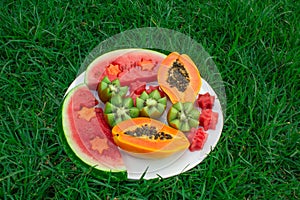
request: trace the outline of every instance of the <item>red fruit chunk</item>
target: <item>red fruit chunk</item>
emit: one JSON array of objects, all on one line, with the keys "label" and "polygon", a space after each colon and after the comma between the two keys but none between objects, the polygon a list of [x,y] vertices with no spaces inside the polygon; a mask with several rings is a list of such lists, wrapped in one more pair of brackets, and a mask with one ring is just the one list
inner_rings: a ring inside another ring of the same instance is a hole
[{"label": "red fruit chunk", "polygon": [[206,94],[199,94],[197,100],[197,102],[200,108],[205,109],[212,109],[212,108],[214,104],[215,96],[212,96],[208,93],[204,93]]},{"label": "red fruit chunk", "polygon": [[217,129],[216,128],[216,127],[218,120],[218,113],[216,112],[212,112],[211,122],[210,123],[210,127],[209,128],[213,130]]},{"label": "red fruit chunk", "polygon": [[204,130],[207,131],[209,129],[215,130],[216,129],[216,125],[218,120],[218,113],[216,112],[214,112],[210,109],[204,109],[203,111],[202,109],[199,119],[200,126],[203,126]]},{"label": "red fruit chunk", "polygon": [[152,86],[150,85],[146,92],[149,94],[153,91],[157,89],[160,93],[161,97],[165,97],[166,95],[166,93],[158,86]]},{"label": "red fruit chunk", "polygon": [[142,92],[146,90],[146,82],[136,81],[137,82],[132,82],[130,85],[130,92],[129,96],[133,99],[134,103],[134,106],[136,102],[136,98],[139,97]]},{"label": "red fruit chunk", "polygon": [[130,85],[130,94],[132,95],[133,93],[139,95],[144,91],[146,90],[146,82],[136,81],[137,82],[132,82]]},{"label": "red fruit chunk", "polygon": [[140,95],[141,95],[144,90],[145,92],[146,86],[147,85],[141,85],[141,86],[137,88],[134,92],[135,94]]},{"label": "red fruit chunk", "polygon": [[192,127],[190,134],[189,132],[188,138],[190,142],[189,150],[192,152],[197,151],[202,149],[207,139],[208,135],[203,129],[204,128],[197,128],[199,129],[193,128]]}]

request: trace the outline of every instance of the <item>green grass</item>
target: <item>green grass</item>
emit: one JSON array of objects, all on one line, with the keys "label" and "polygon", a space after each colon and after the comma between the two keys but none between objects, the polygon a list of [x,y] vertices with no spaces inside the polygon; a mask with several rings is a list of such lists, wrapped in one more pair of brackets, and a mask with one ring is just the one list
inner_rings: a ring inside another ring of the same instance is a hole
[{"label": "green grass", "polygon": [[[3,0],[0,4],[0,120],[0,199],[300,199],[300,165],[300,40],[300,4],[295,1],[210,1],[206,3],[187,3],[181,0],[165,2],[159,1],[107,1],[101,4],[95,1],[42,1],[28,0],[13,2]],[[203,45],[206,50],[213,58],[220,71],[226,87],[227,106],[224,130],[216,148],[200,165],[181,175],[163,180],[148,180],[115,182],[105,179],[95,178],[88,172],[84,172],[70,161],[60,143],[57,127],[57,116],[64,93],[75,77],[81,64],[90,51],[103,40],[120,32],[141,27],[163,27],[179,31],[191,37]]]}]

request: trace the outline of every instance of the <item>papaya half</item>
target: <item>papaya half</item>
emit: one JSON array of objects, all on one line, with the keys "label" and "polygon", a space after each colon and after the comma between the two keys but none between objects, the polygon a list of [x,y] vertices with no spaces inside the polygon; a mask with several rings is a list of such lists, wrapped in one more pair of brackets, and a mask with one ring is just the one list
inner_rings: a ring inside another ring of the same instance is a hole
[{"label": "papaya half", "polygon": [[152,159],[164,158],[176,153],[182,151],[186,150],[189,146],[189,142],[184,133],[165,124],[157,120],[152,119],[147,117],[137,117],[137,118],[126,120],[119,123],[113,127],[112,132],[114,142],[123,150],[128,153],[139,158]]},{"label": "papaya half", "polygon": [[173,104],[179,102],[194,102],[199,92],[202,85],[202,82],[199,70],[195,64],[189,56],[185,54],[180,55],[180,54],[176,52],[172,52],[163,60],[158,70],[158,84],[162,89],[168,96]]}]

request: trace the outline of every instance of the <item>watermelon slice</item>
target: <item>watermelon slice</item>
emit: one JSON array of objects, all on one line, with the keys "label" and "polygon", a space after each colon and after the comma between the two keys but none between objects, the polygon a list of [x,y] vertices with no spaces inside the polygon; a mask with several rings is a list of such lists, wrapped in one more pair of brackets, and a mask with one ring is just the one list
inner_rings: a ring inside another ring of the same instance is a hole
[{"label": "watermelon slice", "polygon": [[109,130],[105,124],[105,120],[98,120],[102,118],[100,108],[95,107],[98,103],[97,101],[89,89],[85,84],[79,84],[68,93],[63,103],[61,112],[62,138],[63,143],[68,153],[74,154],[74,156],[69,156],[77,161],[81,161],[87,165],[101,171],[108,172],[122,172],[126,174],[126,169],[121,155],[118,148],[114,143],[109,136]]},{"label": "watermelon slice", "polygon": [[123,49],[110,52],[103,55],[95,59],[87,68],[85,75],[85,82],[88,87],[92,90],[96,90],[98,85],[100,81],[104,76],[108,76],[111,80],[117,78],[120,80],[121,85],[125,86],[125,85],[129,86],[133,82],[139,81],[142,82],[150,82],[157,81],[157,73],[158,67],[166,55],[155,51],[144,49],[136,49]]}]

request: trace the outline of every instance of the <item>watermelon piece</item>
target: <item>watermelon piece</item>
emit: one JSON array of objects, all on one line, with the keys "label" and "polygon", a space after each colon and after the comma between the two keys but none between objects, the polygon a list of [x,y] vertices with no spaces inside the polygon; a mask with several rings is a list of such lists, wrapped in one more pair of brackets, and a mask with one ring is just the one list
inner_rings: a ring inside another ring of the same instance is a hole
[{"label": "watermelon piece", "polygon": [[131,83],[129,89],[130,87],[130,96],[134,94],[138,95],[142,94],[142,92],[146,90],[146,82],[136,81],[138,82],[133,82]]},{"label": "watermelon piece", "polygon": [[87,165],[101,171],[112,172],[127,172],[120,152],[118,148],[112,140],[111,131],[103,121],[101,120],[103,112],[100,108],[95,107],[98,103],[97,101],[89,89],[85,84],[79,84],[68,93],[63,103],[61,111],[62,138],[63,143],[67,152],[75,155],[70,156],[73,160],[85,163]]},{"label": "watermelon piece", "polygon": [[212,109],[214,105],[215,101],[215,96],[211,96],[208,92],[204,94],[199,94],[197,100],[198,106],[203,109]]},{"label": "watermelon piece", "polygon": [[201,112],[200,117],[199,115],[199,120],[200,126],[203,126],[204,130],[207,131],[209,129],[215,130],[216,128],[216,127],[218,120],[218,113],[216,112],[214,112],[210,109],[203,109]]},{"label": "watermelon piece", "polygon": [[112,80],[118,78],[122,86],[129,86],[133,82],[137,81],[144,82],[151,82],[157,80],[157,73],[159,65],[166,56],[166,55],[155,51],[143,49],[121,49],[104,54],[96,59],[87,67],[85,75],[85,82],[88,87],[92,90],[96,90],[98,85],[100,81],[104,76],[108,76]]},{"label": "watermelon piece", "polygon": [[205,109],[212,109],[214,104],[215,98],[215,96],[211,96],[208,92],[204,94],[199,94],[197,99],[197,103],[200,108]]},{"label": "watermelon piece", "polygon": [[162,98],[163,97],[167,97],[166,93],[157,85],[158,86],[149,86],[149,87],[146,92],[149,94],[153,91],[156,90],[158,90]]},{"label": "watermelon piece", "polygon": [[121,85],[129,85],[133,82],[139,81],[144,82],[152,82],[157,81],[157,79],[158,65],[152,70],[154,71],[149,71],[147,70],[143,71],[141,67],[135,67],[130,69],[120,77],[119,78]]},{"label": "watermelon piece", "polygon": [[203,147],[207,139],[208,135],[203,129],[204,128],[192,128],[189,134],[188,133],[188,138],[190,142],[189,150],[192,152],[201,150]]},{"label": "watermelon piece", "polygon": [[140,67],[142,71],[153,71],[153,68],[159,64],[160,64],[162,60],[167,56],[165,55],[155,51],[144,49],[128,49],[131,50],[127,53],[120,56],[112,62],[120,66],[122,70],[129,70],[138,66]]}]

